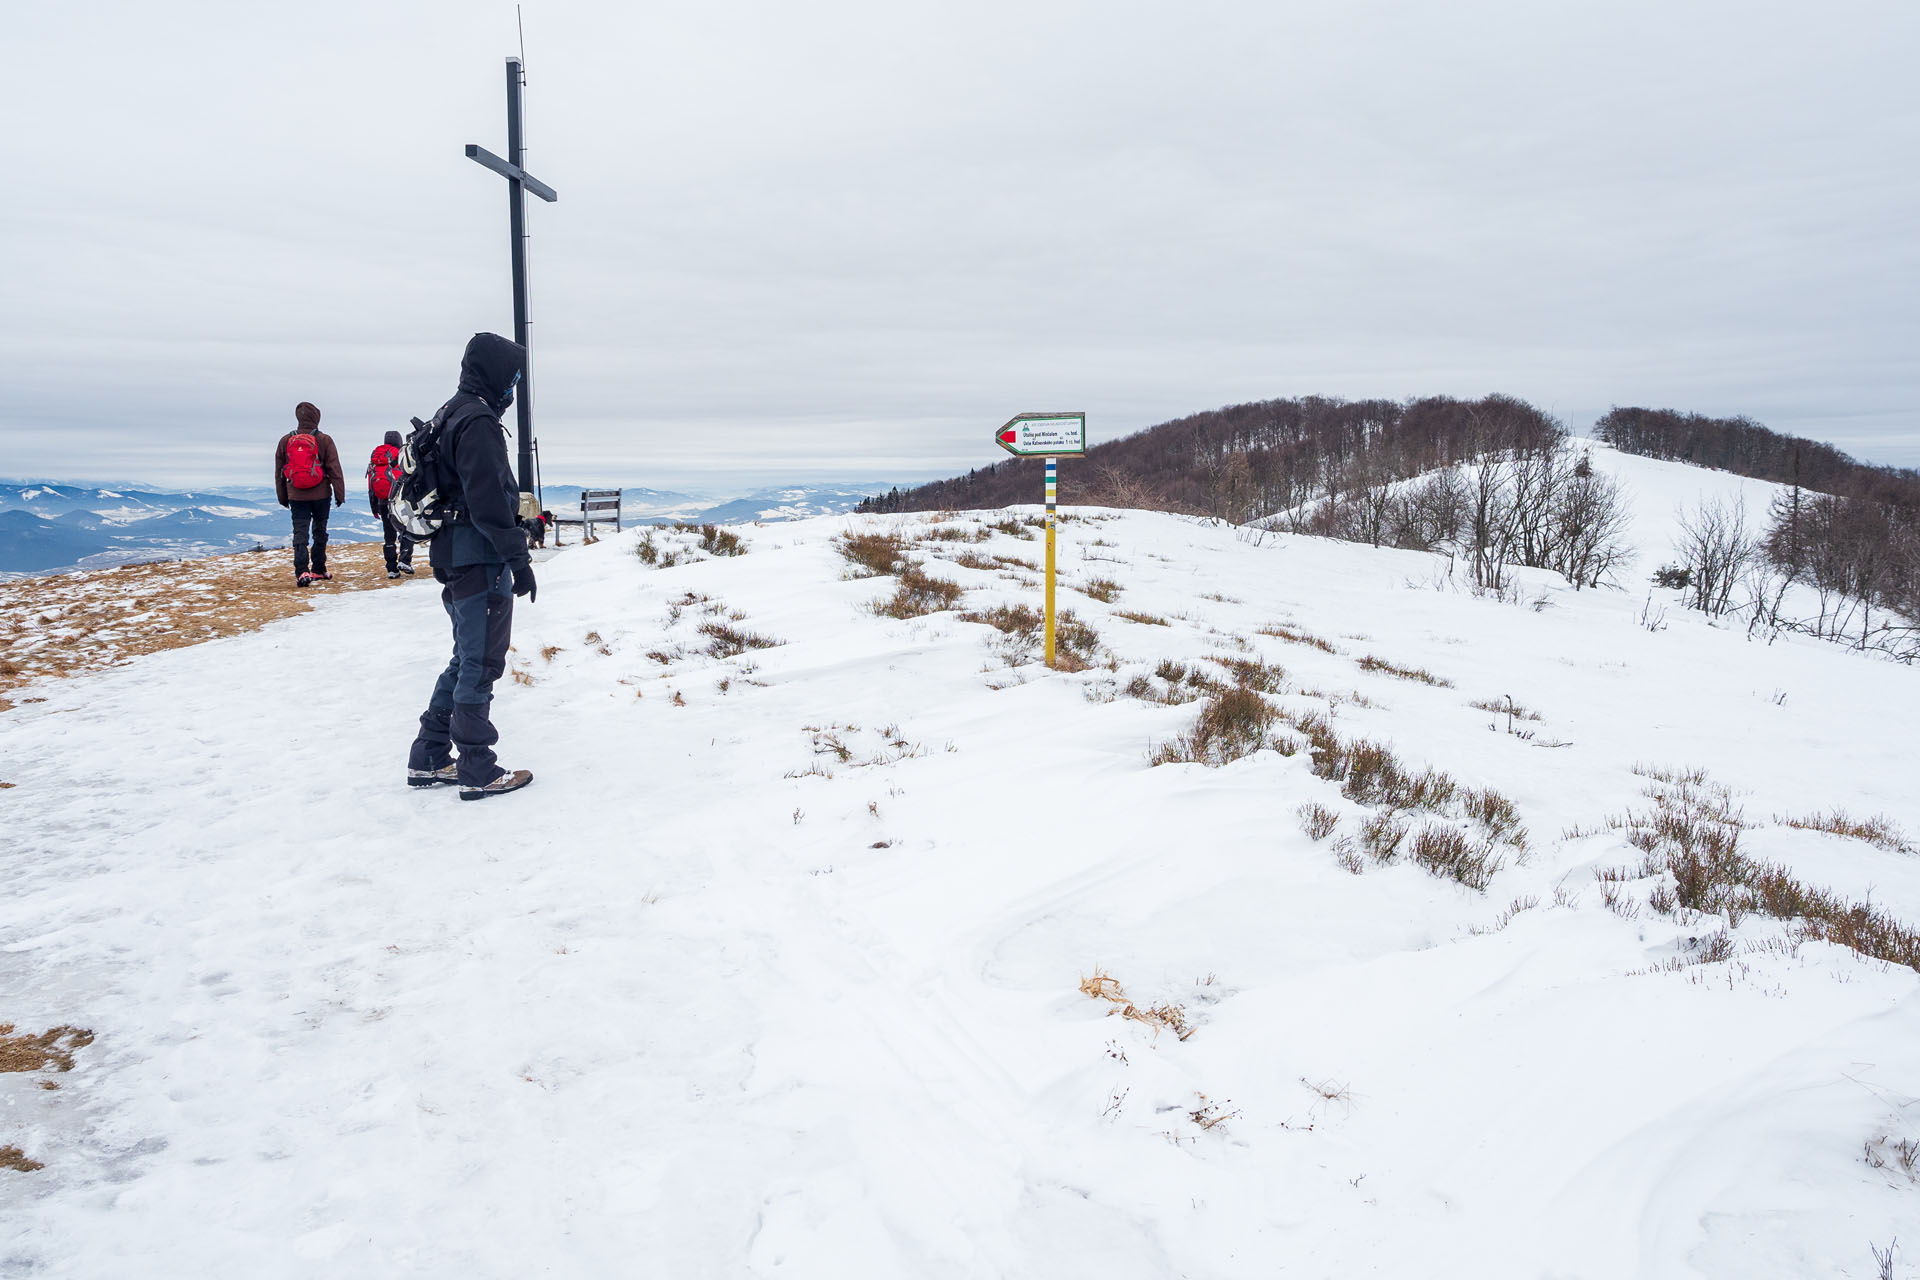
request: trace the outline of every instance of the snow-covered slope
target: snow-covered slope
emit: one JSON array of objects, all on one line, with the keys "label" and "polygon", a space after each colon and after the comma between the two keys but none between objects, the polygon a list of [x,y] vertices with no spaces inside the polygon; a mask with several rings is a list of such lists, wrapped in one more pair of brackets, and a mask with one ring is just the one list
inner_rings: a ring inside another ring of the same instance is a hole
[{"label": "snow-covered slope", "polygon": [[[1749,851],[1910,920],[1920,918],[1920,858],[1772,821],[1835,806],[1920,828],[1909,735],[1920,709],[1916,672],[1804,640],[1760,645],[1673,609],[1663,631],[1638,625],[1644,591],[1570,593],[1531,573],[1521,607],[1439,587],[1433,558],[1134,513],[1083,512],[1061,532],[1064,583],[1117,582],[1110,604],[1062,590],[1115,660],[1072,675],[1009,663],[999,632],[947,612],[901,621],[872,614],[891,579],[848,580],[831,540],[851,528],[928,537],[927,520],[832,518],[741,531],[749,554],[654,571],[631,554],[637,531],[547,560],[495,706],[505,764],[536,771],[528,792],[478,805],[400,785],[411,721],[447,648],[439,600],[427,584],[342,599],[266,630],[36,690],[46,700],[0,716],[0,804],[11,884],[0,906],[0,1014],[24,1029],[84,1024],[97,1036],[55,1091],[0,1075],[0,1136],[46,1166],[0,1176],[0,1251],[13,1275],[830,1276],[834,1277],[1871,1276],[1870,1242],[1920,1239],[1920,1190],[1892,1154],[1920,1132],[1920,976],[1747,917],[1731,959],[1691,964],[1719,924],[1606,905],[1593,872],[1641,860],[1604,818],[1645,803],[1643,766],[1703,766],[1747,811]],[[1127,695],[1164,658],[1190,665],[1222,652],[1285,666],[1284,704],[1514,799],[1533,844],[1480,894],[1401,861],[1350,872],[1295,816],[1318,801],[1353,828],[1364,815],[1299,754],[1263,751],[1222,768],[1147,763],[1197,712]],[[923,541],[931,570],[968,588],[963,610],[1034,601],[1039,542],[995,531],[984,542]],[[1678,498],[1740,481],[1637,459],[1616,459],[1653,527]],[[1189,1036],[1124,1018],[1079,987],[1101,970],[1139,1007],[1180,1004]],[[1519,733],[1468,703],[1509,696],[1541,715]],[[780,641],[723,661],[703,623]],[[1369,655],[1452,682],[1435,686],[1360,667]],[[1333,652],[1260,633],[1276,623],[1326,640]]]}]

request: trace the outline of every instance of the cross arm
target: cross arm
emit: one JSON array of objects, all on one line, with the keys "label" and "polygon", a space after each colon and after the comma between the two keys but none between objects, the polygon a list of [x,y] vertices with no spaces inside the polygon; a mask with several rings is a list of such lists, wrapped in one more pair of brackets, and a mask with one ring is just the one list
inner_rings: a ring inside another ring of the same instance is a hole
[{"label": "cross arm", "polygon": [[466,156],[510,180],[521,182],[526,190],[548,202],[557,201],[557,193],[550,187],[536,179],[519,167],[474,144],[466,144],[465,151]]}]

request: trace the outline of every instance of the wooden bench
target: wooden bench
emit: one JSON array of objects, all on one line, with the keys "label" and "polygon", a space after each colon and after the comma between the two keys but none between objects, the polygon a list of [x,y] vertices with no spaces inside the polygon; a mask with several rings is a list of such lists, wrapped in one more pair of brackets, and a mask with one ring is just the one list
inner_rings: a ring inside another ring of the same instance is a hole
[{"label": "wooden bench", "polygon": [[583,528],[583,541],[592,541],[594,524],[612,522],[618,532],[621,528],[621,489],[604,490],[582,490],[579,514],[556,514],[553,519],[556,547],[561,545],[560,526],[566,524],[580,524]]}]

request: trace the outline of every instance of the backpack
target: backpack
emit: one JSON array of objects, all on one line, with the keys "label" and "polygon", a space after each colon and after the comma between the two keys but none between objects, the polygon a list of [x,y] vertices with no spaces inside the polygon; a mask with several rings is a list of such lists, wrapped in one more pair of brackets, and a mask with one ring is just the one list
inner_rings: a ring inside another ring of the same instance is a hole
[{"label": "backpack", "polygon": [[460,487],[450,456],[456,428],[477,412],[486,413],[488,408],[479,398],[457,398],[439,409],[431,420],[410,419],[414,429],[399,451],[397,484],[393,485],[388,511],[396,524],[417,539],[430,538],[440,530],[458,522]]},{"label": "backpack", "polygon": [[325,487],[328,481],[321,461],[317,438],[311,432],[294,432],[286,443],[286,461],[283,468],[283,476],[290,490],[307,490]]},{"label": "backpack", "polygon": [[374,448],[367,473],[370,494],[376,499],[387,500],[392,496],[396,483],[400,477],[400,450],[393,446],[384,444]]}]

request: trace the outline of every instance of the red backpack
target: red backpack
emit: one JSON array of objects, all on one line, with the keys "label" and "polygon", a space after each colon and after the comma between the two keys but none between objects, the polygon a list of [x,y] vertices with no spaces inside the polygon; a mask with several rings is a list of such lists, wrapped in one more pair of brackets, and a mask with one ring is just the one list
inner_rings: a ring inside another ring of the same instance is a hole
[{"label": "red backpack", "polygon": [[370,492],[373,497],[383,501],[389,499],[395,491],[401,477],[399,449],[384,443],[373,450],[367,474]]},{"label": "red backpack", "polygon": [[295,432],[288,438],[286,449],[287,460],[283,468],[283,476],[291,490],[308,490],[326,486],[326,477],[315,435],[308,432]]}]

